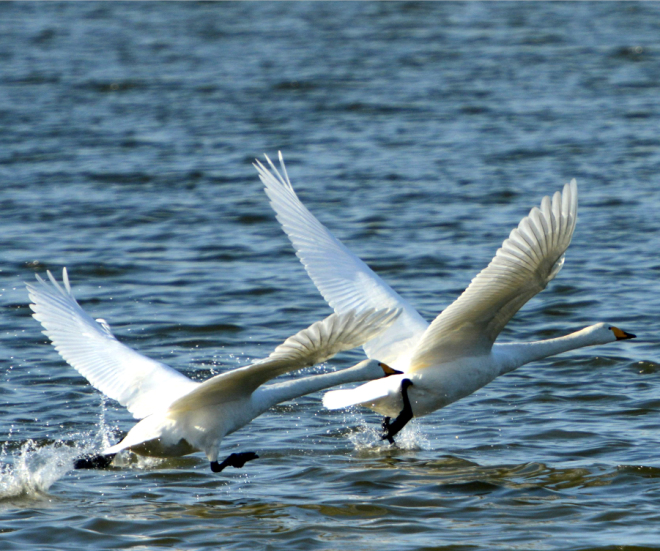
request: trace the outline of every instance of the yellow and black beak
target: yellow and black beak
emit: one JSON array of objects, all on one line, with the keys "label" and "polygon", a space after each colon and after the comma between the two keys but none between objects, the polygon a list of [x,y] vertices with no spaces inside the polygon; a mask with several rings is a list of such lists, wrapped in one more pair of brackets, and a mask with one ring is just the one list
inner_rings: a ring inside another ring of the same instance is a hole
[{"label": "yellow and black beak", "polygon": [[379,364],[383,370],[386,376],[401,374],[404,372],[402,372],[394,369],[382,362],[379,362]]},{"label": "yellow and black beak", "polygon": [[612,326],[610,328],[615,336],[617,340],[624,340],[636,338],[636,335],[629,333],[626,332],[616,327]]}]

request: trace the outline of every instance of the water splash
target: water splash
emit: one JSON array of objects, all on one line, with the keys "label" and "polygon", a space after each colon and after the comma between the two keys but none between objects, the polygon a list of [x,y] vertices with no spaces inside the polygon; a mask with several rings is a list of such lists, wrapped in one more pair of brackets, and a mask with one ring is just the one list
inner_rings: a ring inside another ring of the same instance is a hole
[{"label": "water splash", "polygon": [[114,467],[125,469],[146,470],[151,470],[167,462],[169,459],[156,457],[142,456],[125,450],[117,454],[112,463],[113,468]]},{"label": "water splash", "polygon": [[[357,426],[347,436],[349,440],[353,445],[356,451],[368,451],[379,452],[390,449],[392,445],[382,439],[380,427],[367,423],[365,419],[361,418]],[[417,423],[413,420],[405,426],[402,430],[395,438],[395,445],[399,448],[405,450],[426,450],[431,449],[431,445],[427,437],[422,431]]]},{"label": "water splash", "polygon": [[18,450],[8,453],[5,445],[0,453],[0,500],[17,497],[38,497],[46,493],[51,486],[73,468],[73,461],[81,452],[78,448],[67,445],[60,441],[42,447],[33,440],[28,440]]},{"label": "water splash", "polygon": [[12,430],[9,434],[10,438],[0,449],[0,500],[22,497],[35,498],[43,497],[54,483],[62,478],[73,469],[75,459],[84,454],[96,453],[101,449],[109,446],[114,438],[113,431],[107,424],[105,417],[106,405],[104,400],[101,405],[101,412],[98,425],[94,432],[69,434],[55,441],[40,441],[29,439],[16,448],[10,449]]}]

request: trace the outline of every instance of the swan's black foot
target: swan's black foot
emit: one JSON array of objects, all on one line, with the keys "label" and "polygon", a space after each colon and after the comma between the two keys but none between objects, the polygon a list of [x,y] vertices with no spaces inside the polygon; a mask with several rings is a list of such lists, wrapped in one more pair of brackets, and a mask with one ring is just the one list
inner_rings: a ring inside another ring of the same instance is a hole
[{"label": "swan's black foot", "polygon": [[401,389],[404,406],[402,410],[395,420],[391,421],[389,417],[385,417],[382,424],[383,432],[381,439],[389,441],[390,445],[394,443],[394,436],[403,429],[403,428],[413,417],[413,413],[407,391],[408,387],[414,384],[408,379],[403,379],[401,385]]},{"label": "swan's black foot", "polygon": [[225,468],[230,466],[236,468],[242,468],[246,462],[256,459],[260,456],[253,452],[242,452],[240,453],[233,453],[229,456],[221,463],[214,461],[210,463],[211,469],[214,472],[221,472]]},{"label": "swan's black foot", "polygon": [[387,440],[391,444],[395,443],[393,437],[396,433],[391,430],[391,417],[384,417],[382,424],[382,429],[381,440]]},{"label": "swan's black foot", "polygon": [[382,439],[387,439],[387,435],[389,430],[391,419],[390,417],[384,417],[381,424],[382,434]]},{"label": "swan's black foot", "polygon": [[74,463],[74,469],[105,469],[109,468],[116,454],[95,454],[97,455],[87,454],[89,455],[82,456],[76,459]]}]

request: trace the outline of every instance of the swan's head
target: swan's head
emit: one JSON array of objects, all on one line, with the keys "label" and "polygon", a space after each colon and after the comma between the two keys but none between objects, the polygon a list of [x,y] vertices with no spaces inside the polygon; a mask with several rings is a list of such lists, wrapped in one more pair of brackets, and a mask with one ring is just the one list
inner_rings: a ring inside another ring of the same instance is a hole
[{"label": "swan's head", "polygon": [[620,340],[626,340],[636,338],[636,335],[627,332],[613,325],[605,323],[600,323],[592,326],[595,336],[600,338],[603,344]]},{"label": "swan's head", "polygon": [[401,372],[392,368],[383,362],[373,359],[367,359],[355,365],[352,369],[359,370],[365,374],[365,378],[370,379],[376,379],[386,377],[392,375],[401,374]]}]

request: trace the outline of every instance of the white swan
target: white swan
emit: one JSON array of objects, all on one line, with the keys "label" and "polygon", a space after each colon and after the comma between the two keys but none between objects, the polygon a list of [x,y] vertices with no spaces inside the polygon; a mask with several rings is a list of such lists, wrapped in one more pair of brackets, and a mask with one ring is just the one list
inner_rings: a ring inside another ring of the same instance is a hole
[{"label": "white swan", "polygon": [[[301,203],[292,187],[280,152],[281,174],[266,155],[271,171],[257,160],[255,165],[277,217],[312,280],[336,313],[378,307],[402,308],[403,313],[391,327],[364,345],[368,358],[376,357],[405,373],[385,380],[369,382],[355,389],[331,391],[324,396],[323,404],[331,409],[359,404],[386,415],[383,437],[390,441],[412,416],[426,415],[472,393],[497,377],[529,362],[577,348],[635,337],[609,324],[600,323],[563,337],[538,342],[495,344],[496,337],[515,313],[555,277],[563,265],[565,252],[571,240],[577,218],[577,186],[575,179],[552,197],[543,198],[540,208],[534,208],[511,233],[488,266],[474,278],[466,290],[429,325],[408,302],[403,299],[327,230]],[[396,415],[397,419],[391,423],[389,417]]]},{"label": "white swan", "polygon": [[332,315],[289,338],[267,358],[251,365],[222,373],[202,383],[196,382],[167,366],[144,356],[117,341],[104,321],[91,318],[80,306],[72,294],[66,268],[63,272],[64,289],[48,271],[49,284],[37,275],[37,284],[27,284],[34,318],[42,324],[49,339],[63,358],[101,392],[125,406],[139,421],[121,442],[103,451],[100,455],[83,458],[76,463],[77,468],[107,467],[119,450],[130,449],[139,454],[163,457],[184,455],[202,450],[211,463],[212,470],[217,473],[227,466],[242,467],[245,462],[258,457],[252,452],[232,454],[222,463],[217,462],[222,437],[242,427],[274,405],[300,396],[343,383],[368,380],[400,373],[375,360],[366,360],[349,369],[262,386],[276,376],[326,361],[339,352],[359,346],[390,325],[400,313],[395,309],[367,309],[359,314],[352,312]]}]

